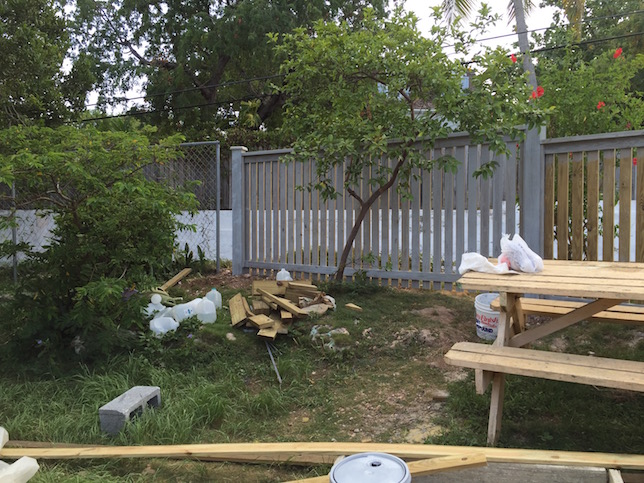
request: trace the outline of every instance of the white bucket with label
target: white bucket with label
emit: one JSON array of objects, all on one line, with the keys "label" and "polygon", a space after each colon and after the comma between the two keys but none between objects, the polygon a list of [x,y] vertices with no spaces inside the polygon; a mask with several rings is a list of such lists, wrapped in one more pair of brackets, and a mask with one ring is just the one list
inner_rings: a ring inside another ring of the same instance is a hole
[{"label": "white bucket with label", "polygon": [[497,293],[482,293],[475,297],[476,321],[476,332],[478,337],[487,340],[495,340],[497,336],[497,332],[499,319],[499,312],[493,311],[490,307],[490,303],[500,295]]}]

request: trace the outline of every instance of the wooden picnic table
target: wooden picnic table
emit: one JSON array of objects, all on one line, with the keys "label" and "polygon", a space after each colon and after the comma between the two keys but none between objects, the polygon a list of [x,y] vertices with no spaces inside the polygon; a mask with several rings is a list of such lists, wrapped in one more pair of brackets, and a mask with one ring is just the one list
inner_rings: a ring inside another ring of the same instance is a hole
[{"label": "wooden picnic table", "polygon": [[[538,273],[496,274],[477,272],[467,272],[459,280],[460,287],[467,290],[500,293],[500,305],[497,337],[492,346],[472,343],[459,343],[445,356],[448,363],[476,369],[477,392],[483,392],[491,381],[492,389],[487,444],[496,445],[501,426],[505,373],[516,374],[640,391],[644,391],[644,363],[532,350],[524,346],[583,320],[590,319],[624,302],[644,302],[644,263],[546,260],[543,271]],[[549,321],[526,329],[521,306],[521,296],[527,295],[569,297],[588,300],[564,311],[563,315],[558,316]],[[640,322],[644,309],[638,307],[632,310]],[[628,316],[615,322],[629,323]],[[629,322],[639,322],[635,317]]]}]

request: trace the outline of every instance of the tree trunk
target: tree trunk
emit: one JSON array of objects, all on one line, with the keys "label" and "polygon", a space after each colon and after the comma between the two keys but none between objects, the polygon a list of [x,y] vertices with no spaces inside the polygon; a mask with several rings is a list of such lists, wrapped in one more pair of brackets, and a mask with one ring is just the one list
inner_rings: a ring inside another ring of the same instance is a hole
[{"label": "tree trunk", "polygon": [[399,173],[400,169],[407,159],[407,154],[406,151],[396,165],[389,180],[377,190],[365,201],[361,203],[361,207],[353,227],[347,239],[339,261],[338,268],[334,277],[336,281],[342,281],[348,258],[350,252],[361,225],[368,212],[371,207],[380,196],[388,191],[396,180]]}]

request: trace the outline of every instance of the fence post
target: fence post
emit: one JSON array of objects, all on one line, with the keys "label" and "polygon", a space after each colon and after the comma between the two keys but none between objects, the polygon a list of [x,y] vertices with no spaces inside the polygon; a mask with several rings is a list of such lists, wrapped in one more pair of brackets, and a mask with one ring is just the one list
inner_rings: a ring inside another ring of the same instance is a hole
[{"label": "fence post", "polygon": [[520,202],[520,229],[521,235],[531,249],[543,257],[544,245],[544,187],[545,165],[540,141],[544,138],[545,130],[538,128],[527,130],[524,146],[524,156],[522,162],[522,194]]},{"label": "fence post", "polygon": [[245,227],[243,200],[245,193],[243,185],[243,154],[249,150],[243,146],[232,146],[231,167],[232,215],[233,261],[232,265],[233,275],[241,275],[243,271],[245,247],[246,243],[244,239]]}]

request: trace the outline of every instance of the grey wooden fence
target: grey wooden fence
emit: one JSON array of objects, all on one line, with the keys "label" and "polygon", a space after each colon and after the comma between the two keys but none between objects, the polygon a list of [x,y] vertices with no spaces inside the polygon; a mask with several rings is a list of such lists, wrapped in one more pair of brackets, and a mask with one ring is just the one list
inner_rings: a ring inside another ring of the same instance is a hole
[{"label": "grey wooden fence", "polygon": [[[345,276],[354,277],[361,273],[384,284],[408,287],[449,288],[458,277],[458,266],[463,252],[472,251],[491,256],[499,254],[501,234],[515,232],[519,223],[517,205],[521,189],[520,168],[521,148],[509,140],[510,156],[494,156],[485,145],[473,144],[467,134],[456,134],[437,142],[432,152],[425,153],[429,160],[449,152],[461,162],[456,174],[434,170],[430,172],[416,172],[411,182],[412,200],[402,199],[394,187],[374,205],[363,223],[352,249]],[[327,277],[335,273],[346,235],[353,225],[358,205],[343,188],[343,169],[338,167],[332,179],[341,196],[333,200],[322,200],[317,192],[302,189],[315,173],[315,161],[285,164],[280,160],[289,150],[249,152],[243,146],[232,149],[233,271],[266,274],[284,268],[300,276]],[[499,167],[490,179],[473,178],[474,170],[491,159],[498,161]],[[362,195],[370,192],[369,173],[363,173]]]}]

